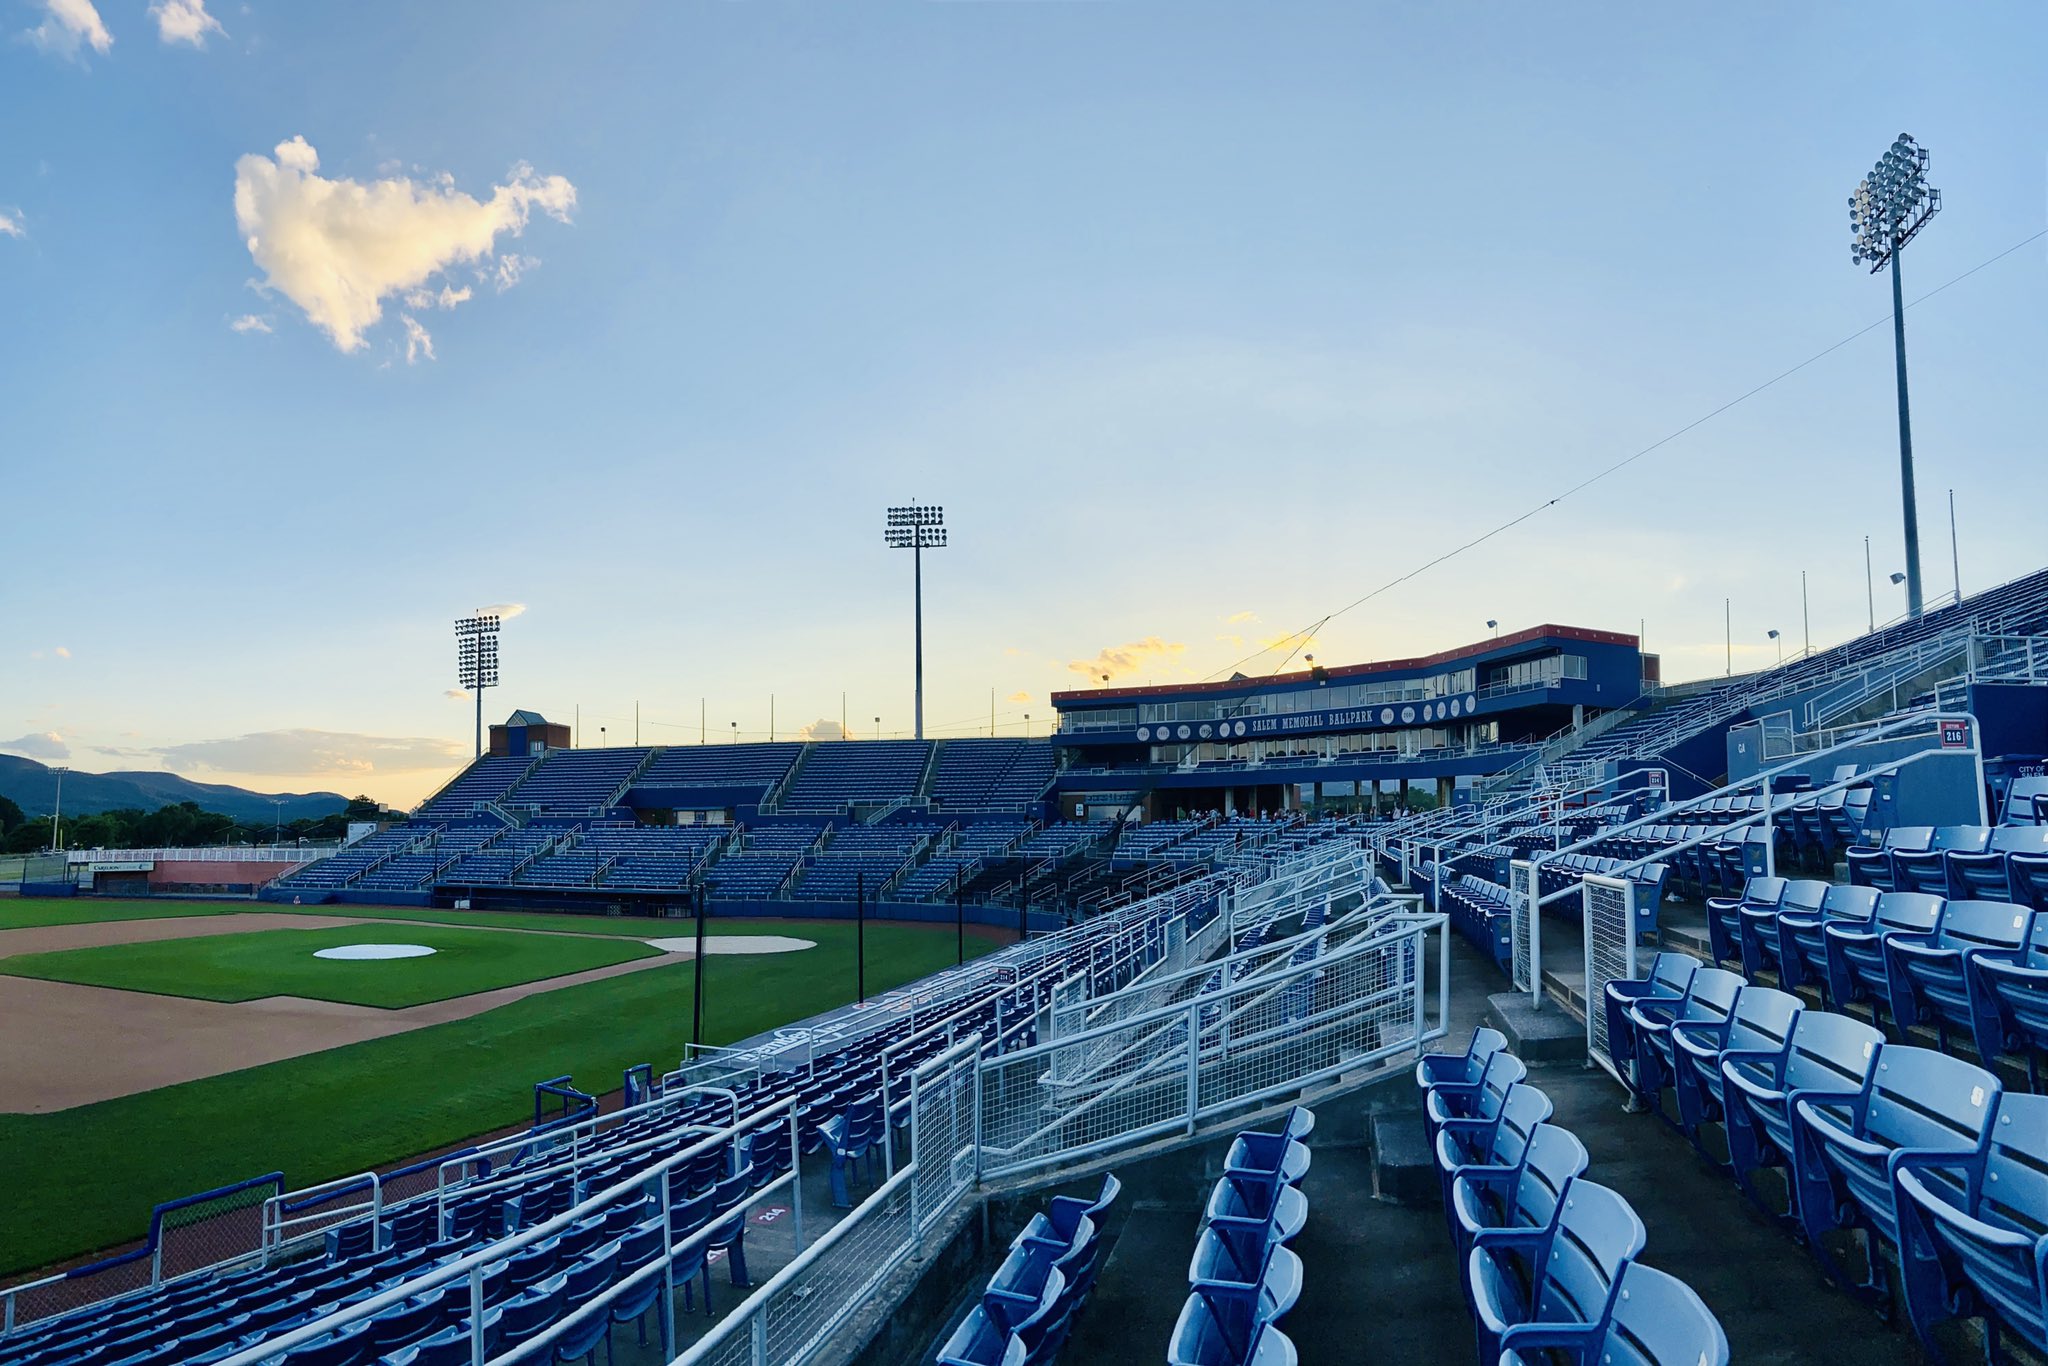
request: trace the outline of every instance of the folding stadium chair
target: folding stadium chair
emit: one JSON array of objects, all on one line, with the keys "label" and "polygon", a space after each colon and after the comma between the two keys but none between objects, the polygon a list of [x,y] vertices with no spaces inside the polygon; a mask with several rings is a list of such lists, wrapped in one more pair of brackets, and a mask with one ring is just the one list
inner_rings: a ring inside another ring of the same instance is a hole
[{"label": "folding stadium chair", "polygon": [[[596,1250],[571,1266],[566,1274],[564,1297],[565,1315],[587,1305],[614,1284],[618,1276],[621,1245],[615,1240]],[[609,1342],[610,1321],[607,1313],[598,1311],[559,1337],[552,1346],[555,1361],[593,1359],[599,1341]]]},{"label": "folding stadium chair", "polygon": [[1168,1366],[1293,1366],[1298,1358],[1293,1345],[1270,1321],[1261,1321],[1242,1301],[1225,1301],[1216,1306],[1199,1294],[1190,1293],[1177,1320],[1167,1353]]},{"label": "folding stadium chair", "polygon": [[1297,1187],[1281,1184],[1271,1186],[1241,1185],[1225,1180],[1218,1180],[1203,1214],[1205,1224],[1237,1222],[1255,1225],[1271,1239],[1281,1242],[1292,1241],[1306,1221],[1307,1199]]},{"label": "folding stadium chair", "polygon": [[1710,951],[1716,964],[1740,960],[1740,928],[1743,912],[1775,913],[1783,900],[1787,884],[1786,878],[1771,876],[1749,878],[1739,897],[1713,897],[1706,901]]},{"label": "folding stadium chair", "polygon": [[1874,915],[1867,924],[1853,926],[1845,921],[1825,921],[1821,932],[1826,963],[1829,999],[1836,1011],[1858,1001],[1869,1001],[1874,1019],[1881,1023],[1889,995],[1883,939],[1896,934],[1924,936],[1936,930],[1946,901],[1929,893],[1887,892],[1879,897]]},{"label": "folding stadium chair", "polygon": [[1926,850],[1934,837],[1934,828],[1924,826],[1906,827],[1898,826],[1886,830],[1880,843],[1874,846],[1852,845],[1844,852],[1851,884],[1873,886],[1886,893],[1902,890],[1896,879],[1893,855],[1897,852],[1913,853]]},{"label": "folding stadium chair", "polygon": [[1778,948],[1776,957],[1781,987],[1789,991],[1810,983],[1818,989],[1825,1005],[1829,1003],[1823,926],[1835,920],[1851,926],[1868,926],[1882,894],[1875,888],[1836,884],[1828,886],[1818,911],[1808,912],[1781,908],[1775,926]]},{"label": "folding stadium chair", "polygon": [[1983,851],[1949,850],[1945,853],[1946,893],[1951,899],[1974,899],[2022,901],[2024,888],[2016,886],[2010,859],[2013,854],[2040,856],[2048,855],[2048,826],[1999,826],[1990,831],[1988,846]]},{"label": "folding stadium chair", "polygon": [[1681,1021],[1718,1026],[1732,1013],[1745,986],[1741,975],[1718,968],[1703,968],[1692,975],[1685,994],[1679,1001],[1652,998],[1636,1003],[1628,1012],[1636,1047],[1634,1074],[1631,1089],[1636,1099],[1653,1112],[1659,1112],[1663,1087],[1675,1079],[1676,1057],[1670,1031]]},{"label": "folding stadium chair", "polygon": [[1287,1184],[1298,1184],[1309,1168],[1310,1152],[1303,1140],[1314,1127],[1314,1113],[1306,1107],[1296,1106],[1290,1109],[1280,1133],[1251,1131],[1240,1133],[1226,1154],[1224,1168],[1225,1176],[1234,1178],[1275,1176]]},{"label": "folding stadium chair", "polygon": [[1446,1082],[1424,1093],[1424,1115],[1427,1139],[1432,1143],[1444,1123],[1451,1118],[1470,1118],[1496,1112],[1509,1087],[1527,1077],[1526,1066],[1519,1057],[1503,1049],[1491,1053],[1476,1083]]},{"label": "folding stadium chair", "polygon": [[1738,1185],[1761,1208],[1769,1208],[1754,1182],[1756,1172],[1768,1168],[1785,1168],[1789,1207],[1785,1217],[1799,1220],[1799,1189],[1791,1170],[1796,1154],[1794,1105],[1812,1096],[1827,1106],[1840,1104],[1828,1098],[1862,1090],[1883,1046],[1883,1035],[1872,1026],[1839,1014],[1811,1010],[1800,1013],[1784,1052],[1774,1058],[1740,1055],[1722,1059],[1724,1114],[1731,1162]]},{"label": "folding stadium chair", "polygon": [[1605,984],[1602,1006],[1607,1018],[1609,1055],[1626,1084],[1633,1085],[1630,1073],[1636,1053],[1635,1034],[1629,1013],[1634,1005],[1659,1000],[1678,1001],[1682,999],[1694,973],[1700,969],[1699,959],[1687,954],[1664,951],[1656,954],[1642,979],[1615,979]]},{"label": "folding stadium chair", "polygon": [[1475,1085],[1484,1072],[1487,1061],[1496,1053],[1506,1048],[1507,1040],[1500,1031],[1482,1027],[1475,1030],[1466,1050],[1462,1054],[1442,1053],[1425,1056],[1418,1060],[1414,1074],[1418,1090],[1426,1092],[1440,1085],[1452,1084]]},{"label": "folding stadium chair", "polygon": [[1775,906],[1745,905],[1738,908],[1736,926],[1738,955],[1745,978],[1754,984],[1766,970],[1784,975],[1779,965],[1780,944],[1776,924],[1783,915],[1806,916],[1819,914],[1824,904],[1829,884],[1818,880],[1800,879],[1787,881]]},{"label": "folding stadium chair", "polygon": [[1481,1179],[1504,1177],[1514,1172],[1524,1161],[1527,1144],[1537,1126],[1550,1120],[1554,1108],[1546,1093],[1526,1083],[1519,1083],[1510,1089],[1497,1115],[1490,1119],[1452,1120],[1438,1133],[1435,1155],[1448,1225],[1455,1229],[1450,1193],[1458,1178],[1481,1168]]},{"label": "folding stadium chair", "polygon": [[1519,1348],[1503,1353],[1499,1366],[1536,1366],[1562,1358],[1588,1366],[1604,1363],[1627,1363],[1631,1366],[1728,1366],[1730,1355],[1725,1333],[1711,1311],[1691,1288],[1677,1278],[1639,1262],[1631,1262],[1621,1271],[1616,1292],[1602,1321],[1586,1332],[1567,1326],[1528,1324],[1518,1335]]},{"label": "folding stadium chair", "polygon": [[[1795,1104],[1797,1156],[1794,1167],[1801,1221],[1811,1246],[1832,1278],[1856,1291],[1874,1296],[1883,1294],[1881,1245],[1899,1247],[1894,1178],[1903,1172],[1981,1157],[1989,1143],[1992,1116],[2002,1088],[1993,1073],[1932,1050],[1888,1045],[1859,1091],[1801,1097]],[[1822,1242],[1822,1235],[1842,1227],[1860,1229],[1870,1241],[1868,1278],[1856,1282]]]},{"label": "folding stadium chair", "polygon": [[1986,1150],[1954,1167],[1901,1170],[1897,1177],[1899,1228],[1906,1305],[1914,1329],[1931,1354],[1937,1351],[1932,1328],[1960,1312],[1985,1318],[1986,1359],[2000,1360],[2000,1334],[2010,1331],[2038,1353],[2048,1354],[2048,1097],[2007,1093],[2000,1097]]},{"label": "folding stadium chair", "polygon": [[1723,1062],[1731,1056],[1762,1064],[1781,1059],[1804,1005],[1799,998],[1789,993],[1751,985],[1742,990],[1732,1011],[1723,1021],[1683,1020],[1673,1026],[1671,1040],[1674,1050],[1674,1087],[1681,1128],[1704,1155],[1700,1130],[1706,1123],[1723,1118]]},{"label": "folding stadium chair", "polygon": [[1496,1230],[1547,1230],[1555,1221],[1565,1189],[1587,1168],[1588,1156],[1582,1143],[1566,1129],[1547,1123],[1538,1125],[1524,1149],[1524,1160],[1518,1169],[1470,1168],[1452,1184],[1451,1211],[1456,1244],[1461,1266],[1471,1247]]},{"label": "folding stadium chair", "polygon": [[[647,1281],[613,1301],[608,1315],[610,1324],[635,1323],[640,1346],[647,1347],[646,1316],[662,1293],[664,1282],[661,1277],[649,1277]],[[624,1277],[663,1255],[661,1222],[657,1218],[633,1229],[620,1240],[619,1277]],[[611,1350],[608,1330],[606,1338],[609,1359]]]},{"label": "folding stadium chair", "polygon": [[1980,826],[1945,826],[1936,828],[1924,849],[1896,849],[1892,851],[1893,879],[1898,890],[1927,893],[1946,896],[1948,887],[1948,851],[1972,855],[1983,854],[1988,850],[1991,828]]},{"label": "folding stadium chair", "polygon": [[1966,975],[1967,962],[1980,954],[2011,959],[2027,944],[2035,913],[2005,901],[1947,901],[1937,929],[1927,936],[1892,935],[1882,942],[1892,1016],[1902,1033],[1918,1023],[1930,1021],[1936,1026],[1938,1046],[1946,1052],[1950,1025],[1968,1034],[1975,1028]]},{"label": "folding stadium chair", "polygon": [[1971,1010],[1973,1040],[1980,1057],[1990,1058],[2006,1052],[2026,1058],[2030,1091],[2042,1091],[2041,1056],[2048,1048],[2048,914],[2036,912],[2026,944],[2010,955],[1978,954],[1964,962],[1966,988]]},{"label": "folding stadium chair", "polygon": [[1530,1329],[1560,1325],[1593,1326],[1605,1321],[1620,1273],[1643,1250],[1645,1227],[1625,1199],[1612,1190],[1581,1178],[1572,1182],[1554,1226],[1547,1230],[1522,1233],[1503,1230],[1470,1252],[1466,1266],[1470,1299],[1475,1310],[1479,1361],[1497,1363],[1503,1351],[1521,1349]]},{"label": "folding stadium chair", "polygon": [[1028,1303],[987,1292],[937,1354],[938,1366],[977,1366],[990,1361],[1004,1361],[1013,1341],[1021,1344],[1024,1361],[1031,1360],[1050,1326],[1064,1287],[1063,1279],[1057,1271],[1049,1271],[1037,1296]]}]

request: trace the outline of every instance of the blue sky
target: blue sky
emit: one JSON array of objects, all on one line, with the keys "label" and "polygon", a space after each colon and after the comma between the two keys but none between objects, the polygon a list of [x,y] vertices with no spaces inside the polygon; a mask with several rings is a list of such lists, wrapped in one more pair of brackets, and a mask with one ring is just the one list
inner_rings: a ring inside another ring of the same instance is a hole
[{"label": "blue sky", "polygon": [[[1848,261],[1847,191],[1900,130],[1928,144],[1947,207],[1905,258],[1909,299],[2040,231],[2048,208],[2048,12],[2035,5],[1645,7],[1315,4],[446,5],[0,0],[0,332],[0,464],[8,494],[0,747],[93,768],[171,766],[201,779],[418,798],[468,752],[469,708],[450,697],[452,616],[511,603],[494,714],[523,704],[626,740],[695,741],[701,700],[711,730],[788,736],[817,721],[909,728],[909,558],[882,547],[881,508],[916,496],[945,504],[954,542],[927,563],[928,722],[941,735],[1046,723],[1049,693],[1110,667],[1130,681],[1201,678],[1632,452],[1889,312],[1887,288]],[[1329,624],[1311,648],[1332,664],[1437,649],[1542,620],[1645,632],[1674,678],[1721,670],[1723,597],[1732,598],[1738,663],[1771,659],[1770,627],[1800,638],[1799,571],[1807,569],[1816,644],[1861,629],[1865,533],[1883,577],[1901,561],[1889,330],[1881,328],[1599,485]],[[1908,312],[1928,591],[1951,588],[1945,491],[1956,489],[1965,590],[2041,567],[2048,245],[2038,241]]]}]

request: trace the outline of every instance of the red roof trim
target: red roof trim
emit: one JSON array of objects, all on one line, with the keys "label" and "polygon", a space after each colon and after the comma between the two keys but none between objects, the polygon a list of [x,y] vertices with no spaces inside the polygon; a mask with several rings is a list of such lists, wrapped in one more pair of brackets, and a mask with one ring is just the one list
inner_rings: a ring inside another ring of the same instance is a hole
[{"label": "red roof trim", "polygon": [[[1427,668],[1548,638],[1639,647],[1639,638],[1632,634],[1546,624],[1501,637],[1459,647],[1426,656],[1337,667],[1327,670],[1331,680],[1351,678],[1369,674]],[[1303,671],[1243,679],[1136,687],[1071,690],[1052,693],[1051,700],[1056,707],[1064,701],[1143,698],[1223,692],[1242,692],[1274,685],[1311,682],[1310,671]]]}]

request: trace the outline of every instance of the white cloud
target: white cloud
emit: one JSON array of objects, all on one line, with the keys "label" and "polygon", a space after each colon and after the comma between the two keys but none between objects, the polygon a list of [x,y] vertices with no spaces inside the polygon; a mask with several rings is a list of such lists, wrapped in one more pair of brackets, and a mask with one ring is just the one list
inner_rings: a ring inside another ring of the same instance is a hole
[{"label": "white cloud", "polygon": [[221,24],[205,10],[205,0],[152,0],[147,13],[157,21],[160,40],[165,44],[186,43],[198,48],[204,48],[206,35],[210,32],[225,34]]},{"label": "white cloud", "polygon": [[[537,258],[507,252],[497,260],[494,269],[488,274],[498,292],[503,293],[518,284],[526,271],[541,264]],[[484,278],[484,272],[479,271],[479,277]]]},{"label": "white cloud", "polygon": [[45,16],[39,25],[24,32],[29,41],[41,51],[69,60],[80,60],[82,47],[90,47],[94,52],[104,55],[111,49],[113,38],[90,0],[41,0]]},{"label": "white cloud", "polygon": [[[516,260],[510,280],[534,263],[528,258],[496,255],[500,235],[519,236],[536,208],[565,223],[576,204],[576,188],[563,176],[539,176],[523,162],[482,201],[456,188],[446,174],[428,181],[396,176],[367,182],[318,175],[318,153],[300,136],[276,146],[272,157],[245,155],[236,162],[236,221],[266,286],[288,297],[346,353],[364,346],[363,333],[382,320],[384,299],[404,299],[456,264],[477,264],[480,274],[494,270],[503,289],[506,264]],[[444,287],[435,297],[450,308],[467,294]],[[408,325],[408,351],[421,345]]]},{"label": "white cloud", "polygon": [[451,310],[472,297],[473,291],[467,286],[457,289],[444,285],[438,293],[422,289],[408,292],[405,296],[405,302],[408,307],[418,310],[432,309]]},{"label": "white cloud", "polygon": [[19,239],[27,236],[24,218],[20,211],[15,209],[0,208],[0,235]]},{"label": "white cloud", "polygon": [[1149,664],[1165,664],[1177,670],[1187,647],[1184,643],[1172,642],[1154,636],[1101,650],[1093,659],[1068,661],[1065,668],[1095,682],[1105,676],[1112,680],[1139,672]]},{"label": "white cloud", "polygon": [[1007,701],[1013,704],[1026,704],[1030,702],[1032,696],[1029,692],[1020,690],[1008,696]]},{"label": "white cloud", "polygon": [[54,648],[54,653],[58,658],[65,659],[71,659],[71,652],[68,647],[58,646]]},{"label": "white cloud", "polygon": [[269,334],[274,330],[266,317],[253,314],[245,314],[232,319],[228,324],[232,330],[238,333],[256,333]]},{"label": "white cloud", "polygon": [[70,758],[71,750],[61,735],[53,731],[27,734],[11,740],[0,741],[0,752],[8,752],[39,760],[64,760]]},{"label": "white cloud", "polygon": [[436,360],[431,334],[409,314],[400,314],[406,335],[406,361],[410,366],[422,353],[427,360]]},{"label": "white cloud", "polygon": [[453,741],[427,737],[389,737],[305,729],[288,729],[160,747],[153,751],[175,772],[205,771],[264,776],[328,775],[367,775],[443,768],[462,758],[467,750]]},{"label": "white cloud", "polygon": [[801,728],[798,733],[798,739],[812,741],[837,741],[845,738],[840,721],[821,718]]},{"label": "white cloud", "polygon": [[476,609],[478,615],[494,615],[503,620],[509,620],[523,614],[527,609],[526,604],[515,602],[490,604]]},{"label": "white cloud", "polygon": [[450,700],[467,701],[470,693],[462,689],[456,688],[451,688],[444,691],[443,697]]}]

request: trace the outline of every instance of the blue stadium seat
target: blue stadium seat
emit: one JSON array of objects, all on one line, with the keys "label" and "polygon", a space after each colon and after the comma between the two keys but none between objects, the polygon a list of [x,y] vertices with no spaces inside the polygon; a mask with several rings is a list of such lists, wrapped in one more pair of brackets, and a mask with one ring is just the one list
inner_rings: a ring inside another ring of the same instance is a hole
[{"label": "blue stadium seat", "polygon": [[1288,1113],[1279,1133],[1247,1131],[1239,1134],[1226,1154],[1224,1169],[1226,1179],[1275,1177],[1288,1184],[1298,1184],[1309,1168],[1310,1152],[1303,1140],[1313,1129],[1315,1116],[1306,1106],[1294,1106]]},{"label": "blue stadium seat", "polygon": [[1824,1003],[1829,1003],[1824,934],[1825,924],[1838,921],[1853,927],[1870,923],[1882,893],[1875,888],[1836,884],[1828,887],[1818,911],[1810,912],[1782,909],[1776,919],[1780,986],[1789,991],[1811,982],[1820,991]]},{"label": "blue stadium seat", "polygon": [[1471,1250],[1467,1263],[1468,1287],[1477,1318],[1478,1360],[1496,1363],[1504,1350],[1517,1350],[1536,1337],[1530,1330],[1560,1325],[1593,1326],[1605,1321],[1620,1273],[1641,1252],[1646,1240],[1644,1225],[1624,1198],[1606,1187],[1582,1178],[1571,1182],[1556,1222],[1547,1230],[1498,1231],[1495,1237]]},{"label": "blue stadium seat", "polygon": [[1936,930],[1946,901],[1930,893],[1888,892],[1879,897],[1873,918],[1863,926],[1840,920],[1824,921],[1822,939],[1826,961],[1829,1001],[1836,1011],[1851,1003],[1868,1000],[1876,1017],[1890,999],[1883,940],[1897,934],[1924,936]]},{"label": "blue stadium seat", "polygon": [[1717,964],[1739,960],[1740,955],[1740,927],[1744,911],[1775,912],[1783,899],[1788,881],[1782,876],[1751,877],[1744,886],[1740,897],[1714,897],[1705,901],[1711,955]]},{"label": "blue stadium seat", "polygon": [[1213,1189],[1204,1214],[1205,1223],[1240,1222],[1254,1224],[1274,1240],[1285,1242],[1296,1236],[1306,1221],[1307,1201],[1298,1187],[1282,1184],[1270,1186],[1219,1180]]},{"label": "blue stadium seat", "polygon": [[1241,1301],[1226,1301],[1217,1307],[1198,1293],[1189,1295],[1177,1320],[1167,1354],[1167,1366],[1294,1366],[1298,1356],[1292,1343],[1269,1321],[1262,1321]]},{"label": "blue stadium seat", "polygon": [[1490,1055],[1477,1083],[1447,1083],[1424,1093],[1424,1111],[1426,1134],[1432,1145],[1444,1123],[1453,1118],[1472,1118],[1497,1115],[1500,1103],[1513,1085],[1524,1080],[1527,1074],[1526,1066],[1519,1057],[1503,1049]]},{"label": "blue stadium seat", "polygon": [[1937,1351],[1933,1328],[1959,1312],[1986,1318],[1986,1359],[2000,1360],[2000,1333],[2012,1332],[2038,1353],[2048,1354],[2048,1096],[2006,1093],[1999,1099],[1987,1146],[1953,1167],[1906,1168],[1897,1173],[1902,1268],[1909,1318],[1930,1354]]},{"label": "blue stadium seat", "polygon": [[1862,1090],[1884,1043],[1876,1028],[1836,1013],[1804,1010],[1796,1022],[1786,1050],[1778,1058],[1734,1057],[1723,1060],[1724,1112],[1731,1164],[1741,1189],[1762,1208],[1768,1206],[1754,1182],[1755,1173],[1766,1168],[1785,1168],[1792,1205],[1788,1215],[1798,1219],[1798,1186],[1788,1176],[1796,1155],[1794,1106],[1807,1096],[1822,1097],[1825,1105],[1839,1105],[1832,1097]]},{"label": "blue stadium seat", "polygon": [[1465,1052],[1458,1054],[1445,1053],[1428,1055],[1418,1060],[1414,1073],[1417,1086],[1424,1091],[1443,1085],[1475,1085],[1479,1080],[1490,1057],[1507,1047],[1506,1038],[1499,1030],[1482,1027],[1475,1030]]},{"label": "blue stadium seat", "polygon": [[1552,1366],[1561,1359],[1582,1366],[1726,1366],[1731,1358],[1724,1330],[1693,1289],[1677,1278],[1639,1262],[1631,1262],[1621,1271],[1618,1287],[1602,1320],[1585,1332],[1567,1326],[1530,1325],[1516,1337],[1520,1347],[1502,1354],[1499,1366]]},{"label": "blue stadium seat", "polygon": [[1934,827],[1918,826],[1899,826],[1886,830],[1880,843],[1874,846],[1850,846],[1845,853],[1851,884],[1873,886],[1884,892],[1902,890],[1896,879],[1893,855],[1898,852],[1912,853],[1927,850],[1934,837]]},{"label": "blue stadium seat", "polygon": [[1537,1126],[1550,1120],[1554,1108],[1548,1094],[1524,1082],[1510,1087],[1496,1116],[1447,1120],[1436,1136],[1435,1157],[1448,1222],[1451,1218],[1451,1190],[1458,1178],[1480,1169],[1479,1179],[1507,1176],[1521,1165],[1528,1142]]},{"label": "blue stadium seat", "polygon": [[1665,1085],[1674,1080],[1677,1060],[1671,1036],[1672,1029],[1681,1021],[1718,1026],[1732,1013],[1746,984],[1739,974],[1716,968],[1703,968],[1693,974],[1683,997],[1675,1001],[1662,998],[1644,998],[1629,1008],[1628,1015],[1636,1047],[1633,1069],[1623,1069],[1624,1079],[1636,1099],[1655,1111]]},{"label": "blue stadium seat", "polygon": [[1949,849],[1944,856],[1946,894],[1953,899],[1973,899],[2025,901],[2026,883],[2014,878],[2011,855],[2048,856],[2048,826],[2000,826],[1989,831],[1988,846],[1982,850]]},{"label": "blue stadium seat", "polygon": [[1742,991],[1732,1012],[1721,1022],[1686,1019],[1674,1025],[1670,1035],[1675,1051],[1675,1091],[1681,1127],[1699,1148],[1701,1126],[1723,1117],[1724,1081],[1722,1066],[1731,1056],[1759,1069],[1781,1060],[1804,1005],[1792,994],[1752,985]]},{"label": "blue stadium seat", "polygon": [[1451,1187],[1451,1215],[1460,1264],[1472,1246],[1494,1230],[1544,1230],[1553,1223],[1567,1185],[1586,1170],[1589,1156],[1576,1136],[1557,1125],[1539,1124],[1525,1147],[1521,1164],[1514,1168],[1467,1168]]},{"label": "blue stadium seat", "polygon": [[1780,939],[1776,925],[1782,915],[1813,916],[1821,913],[1829,887],[1824,881],[1803,879],[1787,881],[1775,905],[1742,905],[1737,912],[1738,955],[1746,978],[1754,983],[1766,971],[1780,973]]},{"label": "blue stadium seat", "polygon": [[1983,954],[2014,958],[2028,941],[2035,913],[2006,901],[1947,901],[1935,932],[1923,936],[1895,935],[1883,940],[1891,1013],[1901,1031],[1930,1020],[1936,1027],[1939,1048],[1947,1049],[1950,1026],[1974,1038],[1974,1016],[1966,976],[1968,960]]},{"label": "blue stadium seat", "polygon": [[[1894,1045],[1883,1048],[1860,1090],[1801,1096],[1794,1104],[1800,1146],[1794,1170],[1800,1217],[1811,1248],[1836,1280],[1876,1294],[1881,1289],[1879,1243],[1897,1249],[1896,1177],[1902,1172],[1981,1156],[1988,1144],[1993,1113],[2002,1087],[1991,1072],[1932,1050]],[[1860,1228],[1871,1241],[1868,1276],[1856,1282],[1822,1242],[1822,1235],[1840,1227]]]},{"label": "blue stadium seat", "polygon": [[1892,851],[1893,878],[1897,889],[1946,896],[1948,887],[1948,869],[1947,854],[1951,851],[1967,855],[1980,855],[1987,851],[1991,835],[1990,828],[1979,826],[1943,826],[1935,829],[1925,848],[1918,850],[1896,849]]},{"label": "blue stadium seat", "polygon": [[1630,1012],[1635,1005],[1656,1001],[1681,1001],[1700,965],[1698,959],[1688,954],[1664,951],[1655,955],[1643,977],[1636,979],[1615,979],[1605,984],[1602,1006],[1606,1017],[1609,1054],[1618,1071],[1632,1067],[1636,1051],[1635,1034]]},{"label": "blue stadium seat", "polygon": [[1972,1018],[1973,1041],[1981,1058],[1992,1058],[2002,1051],[2023,1055],[2027,1061],[2030,1090],[2041,1091],[2040,1057],[2048,1048],[2048,913],[2035,912],[2029,938],[2019,950],[2009,955],[1980,954],[1965,960],[1964,967]]}]

